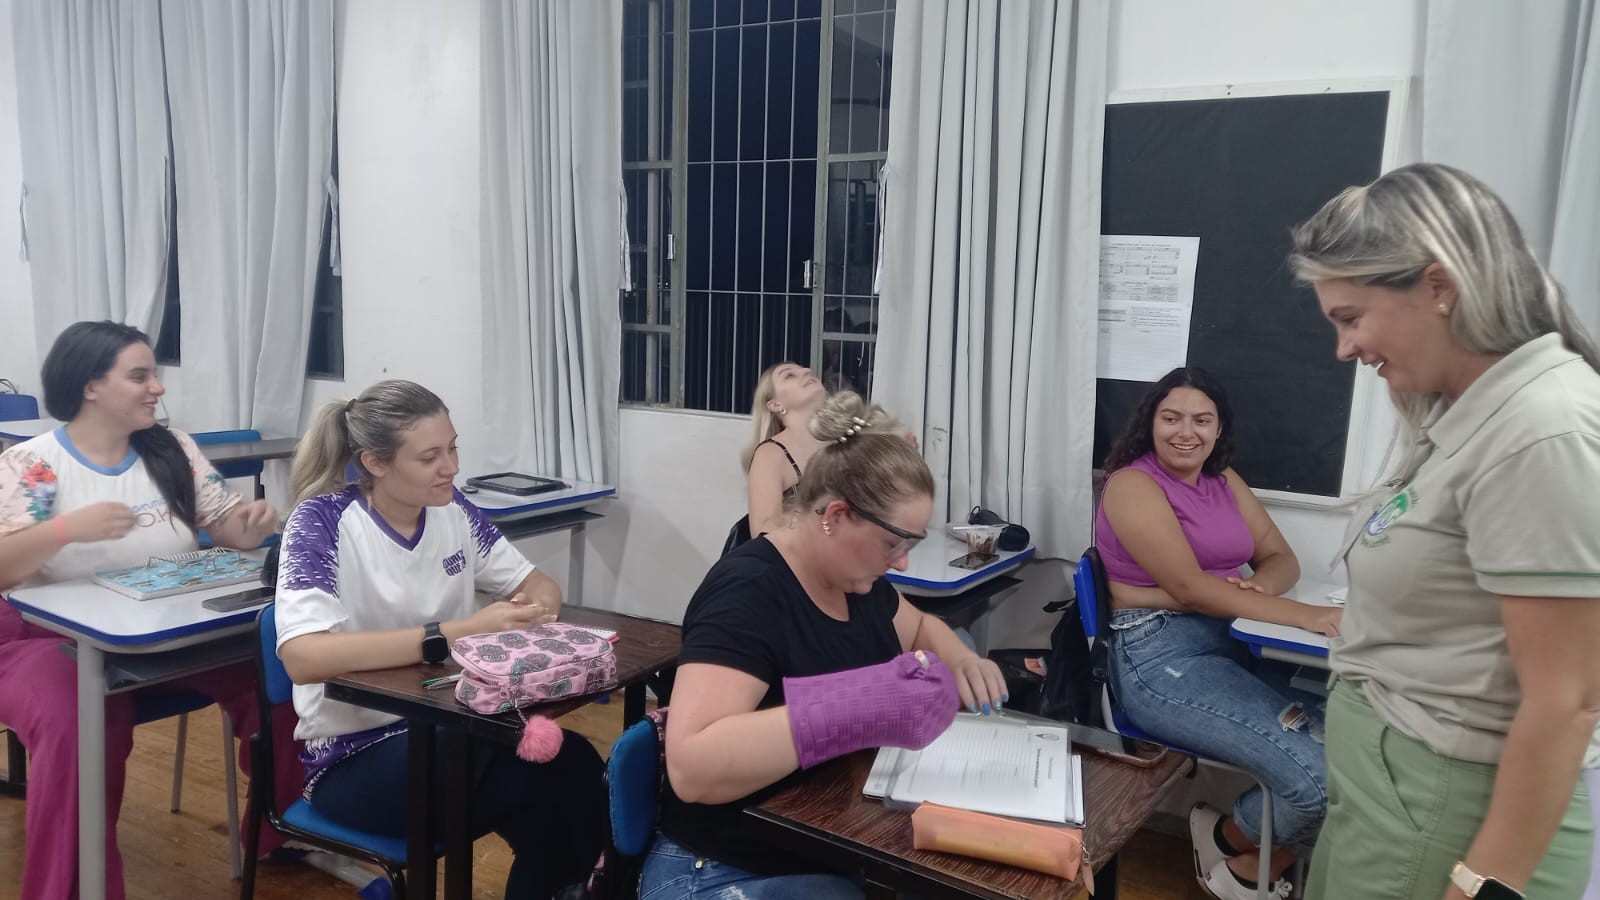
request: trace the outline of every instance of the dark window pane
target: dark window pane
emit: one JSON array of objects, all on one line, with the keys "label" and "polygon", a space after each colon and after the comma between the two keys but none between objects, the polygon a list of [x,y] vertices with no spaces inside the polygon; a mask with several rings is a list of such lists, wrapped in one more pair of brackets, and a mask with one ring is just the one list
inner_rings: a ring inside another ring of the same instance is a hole
[{"label": "dark window pane", "polygon": [[823,358],[821,378],[828,391],[851,390],[870,398],[871,386],[870,377],[875,348],[874,344],[865,342],[828,340],[823,342]]},{"label": "dark window pane", "polygon": [[714,35],[710,31],[690,35],[688,113],[688,139],[687,156],[689,161],[703,161],[711,158],[712,144],[712,94],[714,55]]},{"label": "dark window pane", "polygon": [[735,316],[735,295],[728,293],[713,293],[710,300],[708,330],[710,345],[714,350],[708,370],[707,409],[716,411],[731,412],[737,411],[732,396],[732,370],[734,354],[729,351],[734,338]]},{"label": "dark window pane", "polygon": [[803,18],[818,19],[821,15],[821,0],[796,0],[796,14],[797,18]]},{"label": "dark window pane", "polygon": [[759,27],[742,28],[744,37],[742,46],[739,127],[739,159],[748,161],[765,159],[765,114],[767,62],[767,29]]},{"label": "dark window pane", "polygon": [[657,284],[657,304],[656,321],[661,324],[671,324],[671,281],[672,263],[667,257],[667,236],[671,233],[672,212],[672,193],[670,189],[670,172],[659,171],[653,174],[653,183],[659,199],[656,256],[657,270],[654,277]]},{"label": "dark window pane", "polygon": [[[846,263],[847,218],[849,190],[849,163],[833,163],[828,166],[826,229],[826,265],[824,291],[831,294],[843,293],[844,288],[844,270]],[[840,328],[829,324],[825,310],[824,329],[836,331]]]},{"label": "dark window pane", "polygon": [[879,120],[888,100],[884,65],[889,49],[885,42],[885,14],[874,13],[859,16],[856,32],[856,53],[853,64],[852,85],[852,110],[849,146],[851,152],[877,152],[885,148],[878,146]]},{"label": "dark window pane", "polygon": [[[844,261],[844,293],[854,295],[871,294],[876,239],[877,194],[876,162],[855,162],[849,164],[850,177],[845,208],[843,257]],[[830,222],[829,230],[833,233],[834,227]]]},{"label": "dark window pane", "polygon": [[788,297],[788,317],[786,325],[786,359],[814,366],[815,362],[812,358],[811,342],[812,326],[812,296],[805,294],[795,294]]},{"label": "dark window pane", "polygon": [[707,409],[708,379],[711,340],[709,319],[710,295],[704,292],[690,291],[685,296],[684,353],[684,406],[693,409]]},{"label": "dark window pane", "polygon": [[647,109],[647,89],[643,84],[624,88],[622,104],[623,149],[622,161],[627,162],[646,160],[648,132]]},{"label": "dark window pane", "polygon": [[[790,290],[788,275],[790,268],[788,253],[789,220],[787,215],[790,197],[790,165],[786,162],[767,163],[765,174],[766,229],[763,238],[763,290],[770,292],[782,292]],[[798,289],[797,278],[794,289]]]},{"label": "dark window pane", "polygon": [[719,26],[738,25],[741,19],[741,0],[716,0],[716,24]]},{"label": "dark window pane", "polygon": [[669,335],[624,330],[622,337],[622,379],[620,397],[624,402],[663,404],[670,402],[670,382]]},{"label": "dark window pane", "polygon": [[658,95],[658,130],[659,144],[655,151],[655,159],[671,159],[672,154],[675,114],[673,99],[675,95],[674,86],[674,37],[673,36],[670,1],[662,12],[660,20],[662,31],[659,41],[658,64],[656,79]]},{"label": "dark window pane", "polygon": [[852,64],[855,52],[854,41],[855,16],[835,15],[833,22],[833,37],[830,98],[831,102],[829,152],[840,153],[848,152],[852,110]]},{"label": "dark window pane", "polygon": [[712,176],[710,233],[706,235],[706,251],[711,257],[711,285],[713,290],[733,290],[735,282],[735,247],[728,229],[736,226],[737,206],[737,163],[717,163],[712,165]]},{"label": "dark window pane", "polygon": [[[802,279],[802,262],[813,258],[813,238],[815,226],[815,163],[807,161],[793,163],[791,175],[791,195],[789,241],[790,247],[790,281],[796,291],[805,290]],[[813,278],[820,278],[820,272],[813,271]]]},{"label": "dark window pane", "polygon": [[844,332],[844,305],[842,297],[834,294],[826,294],[824,298],[823,323],[822,327],[825,332]]},{"label": "dark window pane", "polygon": [[766,149],[768,159],[786,159],[792,156],[791,140],[794,94],[794,26],[790,24],[778,24],[770,27],[767,83],[766,90]]},{"label": "dark window pane", "polygon": [[713,158],[720,161],[737,159],[740,64],[740,45],[741,29],[720,29],[715,32],[715,55],[712,106],[712,134]]},{"label": "dark window pane", "polygon": [[707,290],[710,286],[711,230],[713,226],[711,214],[711,165],[704,162],[687,166],[687,233],[677,243],[677,253],[686,254],[686,287],[690,290]]},{"label": "dark window pane", "polygon": [[736,298],[736,312],[730,386],[730,409],[736,412],[747,411],[761,370],[760,357],[761,336],[765,321],[765,309],[759,294],[738,294]]},{"label": "dark window pane", "polygon": [[793,18],[795,5],[793,0],[771,0],[771,9],[770,16],[773,21],[788,20]]},{"label": "dark window pane", "polygon": [[689,6],[690,28],[695,29],[711,28],[715,23],[715,8],[716,0],[687,0]]},{"label": "dark window pane", "polygon": [[886,16],[882,69],[881,104],[879,114],[878,140],[876,149],[880,152],[886,152],[888,147],[889,123],[889,99],[891,90],[895,16],[891,10]]},{"label": "dark window pane", "polygon": [[757,23],[765,23],[768,19],[768,0],[743,0],[742,4],[743,20],[746,24]]},{"label": "dark window pane", "polygon": [[885,8],[885,0],[853,0],[857,12],[871,12],[881,10]]},{"label": "dark window pane", "polygon": [[737,245],[736,257],[737,261],[736,289],[743,291],[759,291],[761,287],[761,251],[764,211],[763,207],[764,191],[763,165],[757,161],[738,164],[738,217],[736,230],[728,237]]},{"label": "dark window pane", "polygon": [[797,23],[795,57],[795,110],[793,136],[794,158],[815,158],[817,151],[817,111],[819,80],[820,24],[815,21]]}]

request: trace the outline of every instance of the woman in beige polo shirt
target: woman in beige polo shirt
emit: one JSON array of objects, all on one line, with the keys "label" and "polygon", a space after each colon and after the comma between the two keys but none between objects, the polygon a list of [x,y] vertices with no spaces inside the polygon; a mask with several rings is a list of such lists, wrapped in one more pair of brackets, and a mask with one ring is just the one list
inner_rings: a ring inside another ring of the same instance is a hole
[{"label": "woman in beige polo shirt", "polygon": [[1600,356],[1500,199],[1477,179],[1444,165],[1418,164],[1393,171],[1367,186],[1347,189],[1296,230],[1291,264],[1298,278],[1311,284],[1337,334],[1339,358],[1377,367],[1399,412],[1398,470],[1353,520],[1344,557],[1351,577],[1349,602],[1331,660],[1336,680],[1327,711],[1328,814],[1312,861],[1308,898],[1579,898],[1587,878],[1593,834],[1580,768],[1600,764],[1595,731],[1600,711],[1600,499]]}]

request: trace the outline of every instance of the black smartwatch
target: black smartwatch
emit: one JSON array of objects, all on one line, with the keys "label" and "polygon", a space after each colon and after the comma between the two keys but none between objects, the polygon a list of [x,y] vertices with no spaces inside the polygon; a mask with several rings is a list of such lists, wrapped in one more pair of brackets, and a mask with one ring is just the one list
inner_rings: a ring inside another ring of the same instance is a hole
[{"label": "black smartwatch", "polygon": [[422,651],[423,661],[427,663],[441,663],[449,657],[449,640],[441,633],[439,621],[425,623],[422,644]]},{"label": "black smartwatch", "polygon": [[1463,863],[1458,861],[1453,868],[1450,876],[1452,883],[1468,897],[1474,900],[1524,900],[1524,894],[1494,878],[1477,875]]}]

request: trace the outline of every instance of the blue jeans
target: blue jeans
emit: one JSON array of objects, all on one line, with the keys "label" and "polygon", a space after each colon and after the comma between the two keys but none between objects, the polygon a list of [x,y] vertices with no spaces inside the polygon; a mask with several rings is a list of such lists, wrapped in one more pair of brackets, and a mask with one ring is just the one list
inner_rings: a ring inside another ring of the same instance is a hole
[{"label": "blue jeans", "polygon": [[644,861],[638,900],[858,900],[865,896],[862,884],[842,876],[829,874],[804,874],[773,876],[761,876],[703,857],[699,857],[659,832]]},{"label": "blue jeans", "polygon": [[[1115,611],[1111,618],[1110,677],[1115,698],[1134,725],[1159,740],[1246,769],[1266,784],[1273,796],[1273,845],[1307,853],[1314,844],[1328,805],[1322,736],[1325,701],[1290,686],[1285,675],[1259,665],[1229,632],[1229,621],[1204,615],[1142,609]],[[1253,842],[1260,843],[1262,798],[1259,784],[1240,796],[1233,807],[1237,825]]]}]

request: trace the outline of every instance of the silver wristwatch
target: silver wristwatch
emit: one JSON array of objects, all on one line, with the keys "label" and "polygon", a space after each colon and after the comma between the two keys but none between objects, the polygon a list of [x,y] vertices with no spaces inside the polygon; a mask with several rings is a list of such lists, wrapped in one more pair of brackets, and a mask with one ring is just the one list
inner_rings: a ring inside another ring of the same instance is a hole
[{"label": "silver wristwatch", "polygon": [[1451,870],[1450,881],[1469,898],[1476,900],[1524,900],[1524,894],[1491,877],[1480,876],[1467,867],[1464,862],[1458,861]]}]

